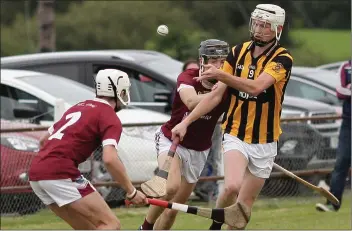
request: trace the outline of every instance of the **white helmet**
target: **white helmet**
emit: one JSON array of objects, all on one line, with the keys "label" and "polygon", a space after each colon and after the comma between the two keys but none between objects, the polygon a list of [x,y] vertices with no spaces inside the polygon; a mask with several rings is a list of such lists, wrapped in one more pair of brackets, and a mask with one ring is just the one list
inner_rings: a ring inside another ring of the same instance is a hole
[{"label": "white helmet", "polygon": [[281,29],[279,33],[278,30],[278,26],[283,26],[285,22],[285,10],[279,6],[272,4],[258,4],[255,10],[251,13],[250,24],[249,23],[251,35],[254,33],[252,29],[253,29],[253,23],[257,20],[267,23],[271,23],[271,30],[275,32],[276,36],[276,40],[279,41],[282,33]]},{"label": "white helmet", "polygon": [[130,102],[130,98],[129,89],[131,85],[128,75],[124,72],[119,70],[113,69],[103,69],[98,72],[95,79],[96,83],[96,95],[99,96],[113,97],[117,103],[117,99],[119,99],[122,104],[127,106]]}]

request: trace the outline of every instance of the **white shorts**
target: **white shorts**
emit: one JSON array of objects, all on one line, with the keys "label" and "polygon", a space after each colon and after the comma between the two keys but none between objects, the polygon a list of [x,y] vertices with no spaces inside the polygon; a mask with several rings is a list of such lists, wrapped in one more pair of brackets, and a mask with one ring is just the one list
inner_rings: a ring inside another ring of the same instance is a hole
[{"label": "white shorts", "polygon": [[[180,168],[181,173],[185,178],[188,183],[196,183],[198,180],[205,165],[210,148],[204,151],[198,151],[186,148],[181,145],[178,145],[175,155],[177,155],[180,159],[182,164]],[[155,134],[155,138],[157,155],[159,156],[160,154],[167,155],[172,143],[167,137],[166,138],[159,127]]]},{"label": "white shorts", "polygon": [[275,142],[264,144],[250,144],[243,141],[236,137],[226,133],[225,132],[223,140],[223,148],[225,153],[232,150],[237,150],[241,152],[245,156],[248,161],[248,168],[251,173],[256,176],[262,178],[269,178],[273,167],[275,157],[277,154],[277,142]]},{"label": "white shorts", "polygon": [[82,176],[73,181],[70,179],[48,180],[34,181],[30,181],[30,184],[34,192],[46,206],[55,203],[60,207],[64,205],[68,204],[80,199],[96,190],[92,184],[85,178]]}]

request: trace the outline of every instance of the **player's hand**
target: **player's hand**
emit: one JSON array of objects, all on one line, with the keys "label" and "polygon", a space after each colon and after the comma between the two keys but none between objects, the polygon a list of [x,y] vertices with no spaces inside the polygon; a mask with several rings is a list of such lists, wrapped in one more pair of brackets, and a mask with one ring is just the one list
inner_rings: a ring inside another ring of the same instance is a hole
[{"label": "player's hand", "polygon": [[218,81],[219,74],[220,76],[222,72],[214,66],[210,64],[205,64],[204,67],[205,71],[201,74],[201,76],[193,78],[196,79],[198,81],[210,79],[217,79]]},{"label": "player's hand", "polygon": [[132,199],[130,200],[133,204],[138,205],[144,205],[148,203],[147,198],[141,191],[137,190],[136,196]]},{"label": "player's hand", "polygon": [[172,134],[172,139],[173,141],[176,137],[177,135],[179,138],[181,142],[187,131],[187,125],[184,123],[182,122],[178,124],[171,130]]}]

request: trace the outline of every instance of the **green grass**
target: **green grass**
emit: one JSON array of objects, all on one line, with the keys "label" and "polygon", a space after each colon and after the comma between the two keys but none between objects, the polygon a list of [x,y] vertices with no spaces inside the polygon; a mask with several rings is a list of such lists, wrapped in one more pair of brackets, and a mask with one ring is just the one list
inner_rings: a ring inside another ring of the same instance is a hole
[{"label": "green grass", "polygon": [[303,45],[298,49],[293,49],[291,53],[295,54],[297,60],[299,64],[306,64],[317,65],[333,62],[339,61],[347,59],[351,57],[351,30],[335,30],[313,29],[293,29],[290,33],[292,40]]},{"label": "green grass", "polygon": [[[284,229],[288,230],[301,229],[347,229],[351,230],[351,192],[345,194],[343,205],[339,212],[320,213],[315,210],[315,203],[324,201],[322,197],[318,197],[296,198],[298,197],[271,199],[261,199],[257,201],[253,210],[252,217],[247,229]],[[54,215],[49,210],[43,210],[37,214],[19,217],[1,217],[1,229],[69,229],[71,228]],[[143,220],[147,210],[146,208],[122,208],[113,210],[121,221],[123,229],[136,230]],[[211,222],[209,219],[204,218],[189,214],[179,213],[173,229],[208,229]],[[201,206],[207,206],[208,204],[202,203]]]}]

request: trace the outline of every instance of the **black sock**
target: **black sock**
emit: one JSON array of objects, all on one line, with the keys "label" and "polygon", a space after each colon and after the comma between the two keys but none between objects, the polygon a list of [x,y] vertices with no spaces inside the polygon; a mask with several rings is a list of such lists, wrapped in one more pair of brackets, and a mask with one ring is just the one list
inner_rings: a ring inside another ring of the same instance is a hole
[{"label": "black sock", "polygon": [[209,229],[210,230],[221,230],[221,228],[223,224],[222,222],[218,222],[214,220],[213,220],[212,224]]},{"label": "black sock", "polygon": [[154,224],[149,223],[145,218],[143,225],[142,226],[143,231],[144,230],[153,230]]}]

